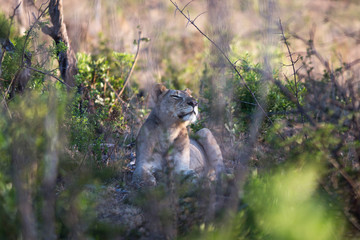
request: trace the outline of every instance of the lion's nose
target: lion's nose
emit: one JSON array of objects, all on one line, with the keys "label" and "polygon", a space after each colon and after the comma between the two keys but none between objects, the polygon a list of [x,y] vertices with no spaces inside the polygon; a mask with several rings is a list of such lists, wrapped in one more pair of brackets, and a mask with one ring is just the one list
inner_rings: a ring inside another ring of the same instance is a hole
[{"label": "lion's nose", "polygon": [[189,99],[187,102],[187,104],[193,107],[197,106],[198,104],[198,103],[195,99],[191,98],[193,99]]}]

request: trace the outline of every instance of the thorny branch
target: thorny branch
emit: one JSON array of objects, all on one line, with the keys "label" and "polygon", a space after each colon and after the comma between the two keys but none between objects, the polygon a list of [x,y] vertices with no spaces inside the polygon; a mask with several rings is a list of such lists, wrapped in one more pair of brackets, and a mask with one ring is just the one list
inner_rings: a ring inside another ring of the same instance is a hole
[{"label": "thorny branch", "polygon": [[295,89],[294,93],[297,100],[298,102],[298,84],[296,76],[297,76],[296,73],[295,64],[299,59],[299,55],[296,61],[294,61],[292,55],[293,55],[290,50],[289,44],[286,37],[284,33],[282,23],[280,18],[279,20],[279,27],[281,31],[282,39],[287,49],[291,63],[292,69],[293,69],[293,73],[294,85]]},{"label": "thorny branch", "polygon": [[[310,40],[307,40],[301,37],[294,33],[291,35],[305,43],[308,47],[308,54],[315,56],[324,67],[336,89],[338,90],[340,95],[342,95],[343,99],[346,100],[346,96],[345,91],[339,84],[336,79],[336,74],[330,66],[329,62],[316,50],[314,41],[315,29],[314,27],[310,33]],[[337,152],[341,147],[342,145],[341,143],[332,153],[333,157],[328,158],[329,163],[331,164],[336,171],[349,185],[351,189],[355,199],[360,199],[360,186],[358,182],[346,171],[345,167],[340,164],[337,160],[344,157],[338,155]],[[349,86],[349,89],[352,100],[352,104],[345,105],[337,100],[333,98],[329,99],[329,103],[335,106],[348,111],[358,111],[358,107],[353,103],[355,103],[356,95],[353,91],[352,86]],[[360,225],[354,216],[350,213],[349,209],[344,209],[344,213],[349,222],[358,230],[360,229]],[[343,63],[344,70],[348,70],[358,63],[360,63],[360,59],[357,59],[349,63]],[[346,141],[343,137],[342,142]],[[352,119],[356,122],[355,118]]]},{"label": "thorny branch", "polygon": [[[311,39],[307,40],[301,37],[295,33],[290,33],[292,36],[302,41],[303,42],[308,46],[310,54],[315,56],[324,67],[325,69],[328,73],[330,77],[330,79],[334,85],[340,92],[343,98],[346,99],[346,95],[342,88],[340,86],[338,82],[336,81],[334,72],[331,68],[329,62],[319,53],[315,47],[315,41],[314,43],[315,33],[315,27],[314,25],[312,29],[310,32],[310,38]],[[350,64],[348,67],[351,68]],[[357,63],[355,62],[354,66]]]},{"label": "thorny branch", "polygon": [[[299,101],[298,90],[298,88],[297,71],[300,69],[296,70],[295,66],[296,62],[300,59],[300,54],[294,62],[293,55],[293,53],[291,52],[289,44],[286,37],[284,33],[282,23],[280,18],[279,20],[279,27],[281,31],[281,33],[282,39],[287,49],[291,64],[291,65],[293,72],[294,85],[294,89],[291,87],[295,95],[295,99],[291,100],[294,101],[294,100],[297,102],[295,102],[301,114],[301,118],[303,122],[303,118],[305,111],[300,109],[301,108],[302,108]],[[314,123],[311,118],[307,115],[306,116],[306,117],[310,122],[313,126],[315,126]],[[290,82],[287,76],[284,75],[287,82],[290,83]],[[278,85],[281,84],[280,82],[276,84]],[[291,86],[291,84],[288,85]]]}]

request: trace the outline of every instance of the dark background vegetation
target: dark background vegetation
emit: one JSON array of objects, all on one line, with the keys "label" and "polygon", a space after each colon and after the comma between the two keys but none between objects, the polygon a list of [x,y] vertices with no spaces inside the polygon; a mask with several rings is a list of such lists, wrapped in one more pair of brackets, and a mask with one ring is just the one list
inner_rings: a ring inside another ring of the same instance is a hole
[{"label": "dark background vegetation", "polygon": [[[0,110],[0,239],[287,239],[360,239],[360,95],[359,82],[360,4],[355,0],[291,1],[240,0],[152,1],[139,0],[37,1],[0,0]],[[188,130],[195,131],[205,126],[212,130],[222,150],[226,169],[220,181],[215,183],[204,179],[194,181],[184,176],[174,179],[165,174],[155,188],[139,188],[130,182],[135,160],[135,141],[138,130],[150,111],[151,103],[148,93],[157,81],[171,88],[181,89],[190,88],[200,104],[200,120]]]}]

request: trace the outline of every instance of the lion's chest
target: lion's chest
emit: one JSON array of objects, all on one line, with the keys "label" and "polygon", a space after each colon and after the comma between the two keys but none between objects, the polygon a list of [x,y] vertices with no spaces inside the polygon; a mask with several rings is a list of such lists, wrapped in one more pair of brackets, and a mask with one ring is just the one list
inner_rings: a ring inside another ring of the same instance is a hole
[{"label": "lion's chest", "polygon": [[190,157],[189,146],[190,145],[188,136],[186,128],[184,129],[170,129],[159,131],[157,137],[157,141],[155,144],[153,153],[152,158],[154,162],[160,163],[164,163],[164,160],[169,161],[174,164],[175,168],[181,168],[178,170],[182,170],[189,167],[183,167],[185,161],[187,166]]},{"label": "lion's chest", "polygon": [[179,136],[180,130],[176,129],[172,130],[161,130],[159,133],[158,138],[158,142],[157,146],[158,150],[159,151],[165,154],[172,148],[174,147],[174,144],[176,144],[176,140]]},{"label": "lion's chest", "polygon": [[154,151],[153,150],[154,154],[158,159],[159,154],[162,157],[172,156],[177,153],[182,151],[186,146],[186,142],[181,139],[188,136],[183,136],[183,129],[165,129],[167,130],[162,130],[157,132],[157,137],[156,135],[157,141],[155,142]]}]

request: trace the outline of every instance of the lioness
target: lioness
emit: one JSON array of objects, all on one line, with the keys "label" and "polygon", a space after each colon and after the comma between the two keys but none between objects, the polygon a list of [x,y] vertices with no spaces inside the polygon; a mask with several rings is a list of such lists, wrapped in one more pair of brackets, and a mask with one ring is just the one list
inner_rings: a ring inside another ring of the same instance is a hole
[{"label": "lioness", "polygon": [[149,185],[156,185],[156,180],[154,174],[155,172],[163,169],[165,159],[172,162],[175,173],[186,172],[184,173],[194,172],[201,176],[215,170],[216,177],[223,169],[223,158],[219,147],[214,137],[209,129],[203,128],[196,133],[196,139],[190,139],[188,134],[187,127],[189,124],[195,122],[198,115],[198,103],[191,95],[190,91],[187,89],[183,91],[168,89],[163,85],[157,84],[154,88],[152,93],[155,105],[146,121],[141,128],[138,135],[136,143],[136,168],[133,175],[133,181]]}]

